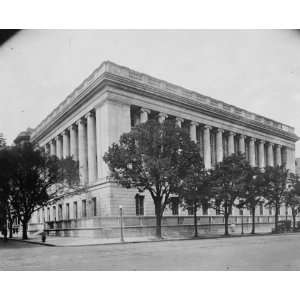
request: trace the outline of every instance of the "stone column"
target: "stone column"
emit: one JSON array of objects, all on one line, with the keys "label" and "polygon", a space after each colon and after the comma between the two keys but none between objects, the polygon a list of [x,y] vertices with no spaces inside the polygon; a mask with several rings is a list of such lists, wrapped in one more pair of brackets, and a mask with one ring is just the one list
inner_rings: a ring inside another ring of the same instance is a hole
[{"label": "stone column", "polygon": [[59,134],[56,138],[56,155],[60,160],[62,157],[62,141],[60,136]]},{"label": "stone column", "polygon": [[86,119],[87,117],[87,139],[88,159],[88,171],[89,183],[94,183],[97,177],[97,171],[96,150],[96,124],[95,115],[94,111],[92,111],[87,114]]},{"label": "stone column", "polygon": [[281,149],[281,145],[276,145],[276,164],[277,166],[281,166],[282,164]]},{"label": "stone column", "polygon": [[290,172],[295,173],[296,169],[296,164],[295,153],[295,149],[291,148],[289,149],[290,153],[290,169],[289,167]]},{"label": "stone column", "polygon": [[211,150],[210,137],[210,133],[211,127],[206,125],[204,127],[204,133],[203,137],[204,143],[204,164],[206,169],[211,169]]},{"label": "stone column", "polygon": [[50,155],[56,155],[56,147],[55,140],[54,139],[50,141]]},{"label": "stone column", "polygon": [[70,143],[69,130],[65,130],[63,133],[63,158],[65,158],[69,156],[70,156]]},{"label": "stone column", "polygon": [[78,161],[78,141],[77,128],[76,124],[74,124],[69,128],[70,134],[70,155],[72,156],[73,160]]},{"label": "stone column", "polygon": [[86,184],[88,181],[88,168],[87,161],[86,142],[86,134],[85,125],[85,121],[82,117],[77,123],[78,127],[78,138],[79,142],[78,144],[79,164],[79,170],[80,180],[82,184]]},{"label": "stone column", "polygon": [[147,122],[148,121],[148,117],[151,111],[149,109],[141,108],[140,113],[140,122],[143,123]]},{"label": "stone column", "polygon": [[249,141],[249,162],[252,167],[255,167],[256,163],[255,162],[255,140],[252,136]]},{"label": "stone column", "polygon": [[273,151],[273,143],[269,142],[268,144],[267,153],[267,161],[268,159],[267,164],[268,166],[272,166],[273,168],[274,164]]},{"label": "stone column", "polygon": [[159,123],[163,123],[168,116],[167,114],[163,113],[159,113],[158,117],[158,121]]},{"label": "stone column", "polygon": [[224,131],[222,129],[218,128],[217,131],[216,138],[216,142],[217,158],[217,163],[222,161],[223,159],[223,137],[222,135]]},{"label": "stone column", "polygon": [[197,143],[197,139],[196,130],[198,124],[199,123],[192,121],[190,123],[190,136],[191,140],[195,142],[196,143]]},{"label": "stone column", "polygon": [[239,151],[240,153],[245,154],[245,136],[241,134],[239,137]]},{"label": "stone column", "polygon": [[181,128],[182,126],[182,122],[185,120],[179,117],[176,117],[176,125]]},{"label": "stone column", "polygon": [[235,133],[231,132],[229,132],[228,143],[228,154],[229,156],[233,154],[234,152],[234,139]]},{"label": "stone column", "polygon": [[263,168],[265,167],[265,163],[264,148],[264,143],[266,143],[262,140],[260,140],[259,143],[259,168]]}]

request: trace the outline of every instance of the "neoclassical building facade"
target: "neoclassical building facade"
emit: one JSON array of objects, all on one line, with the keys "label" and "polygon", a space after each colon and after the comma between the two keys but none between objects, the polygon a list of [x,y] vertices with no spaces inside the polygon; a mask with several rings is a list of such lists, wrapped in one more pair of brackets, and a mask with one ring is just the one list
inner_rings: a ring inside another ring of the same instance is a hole
[{"label": "neoclassical building facade", "polygon": [[[124,215],[154,215],[154,209],[151,198],[147,194],[141,195],[135,190],[124,189],[106,180],[109,172],[102,158],[111,144],[118,141],[121,134],[130,131],[133,126],[153,118],[161,122],[168,118],[175,118],[178,125],[188,129],[192,140],[199,144],[206,168],[211,168],[225,157],[235,152],[239,151],[245,154],[251,165],[261,167],[285,164],[291,172],[295,172],[295,143],[298,139],[293,127],[281,123],[170,83],[107,61],[98,68],[34,129],[31,135],[31,141],[37,143],[49,153],[60,158],[70,156],[79,162],[80,181],[87,186],[87,192],[80,195],[64,197],[56,203],[36,212],[32,222],[67,220],[118,215],[120,205],[124,206]],[[173,206],[167,210],[166,215],[189,214]],[[261,215],[273,214],[271,210],[261,207],[257,213]],[[198,213],[215,215],[215,211],[210,209]]]}]

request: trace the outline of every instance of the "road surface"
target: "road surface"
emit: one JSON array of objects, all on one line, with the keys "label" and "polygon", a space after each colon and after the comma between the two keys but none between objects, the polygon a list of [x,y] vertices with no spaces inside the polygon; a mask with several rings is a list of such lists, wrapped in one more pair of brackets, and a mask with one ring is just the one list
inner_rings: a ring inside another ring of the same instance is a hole
[{"label": "road surface", "polygon": [[0,270],[300,270],[300,233],[284,235],[258,236],[196,240],[153,242],[144,243],[71,247],[50,247],[14,241],[5,242],[0,239]]}]

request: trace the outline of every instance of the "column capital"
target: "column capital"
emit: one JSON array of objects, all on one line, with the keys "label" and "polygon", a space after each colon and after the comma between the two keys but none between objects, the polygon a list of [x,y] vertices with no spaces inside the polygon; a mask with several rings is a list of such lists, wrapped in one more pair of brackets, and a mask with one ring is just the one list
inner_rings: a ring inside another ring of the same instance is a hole
[{"label": "column capital", "polygon": [[167,118],[168,116],[169,115],[163,112],[159,112],[158,116],[163,118]]},{"label": "column capital", "polygon": [[268,146],[272,146],[273,148],[274,144],[273,142],[267,142],[268,144]]},{"label": "column capital", "polygon": [[76,121],[76,125],[78,126],[79,125],[84,125],[86,122],[85,118],[83,117],[81,118],[80,119]]},{"label": "column capital", "polygon": [[203,128],[206,129],[211,130],[212,128],[212,126],[208,125],[204,125]]},{"label": "column capital", "polygon": [[176,121],[179,122],[183,122],[184,120],[184,119],[180,117],[176,117]]},{"label": "column capital", "polygon": [[140,112],[150,114],[151,112],[151,110],[147,108],[142,108],[141,107]]},{"label": "column capital", "polygon": [[90,117],[94,117],[95,116],[95,112],[96,111],[92,110],[90,111],[84,116],[86,119]]},{"label": "column capital", "polygon": [[77,123],[73,123],[73,124],[68,127],[68,128],[70,131],[76,129],[77,127]]},{"label": "column capital", "polygon": [[237,134],[235,132],[229,131],[228,134],[230,136],[235,136]]},{"label": "column capital", "polygon": [[217,133],[224,133],[224,129],[220,128],[216,128]]},{"label": "column capital", "polygon": [[239,138],[241,139],[245,139],[247,137],[243,134],[239,134]]},{"label": "column capital", "polygon": [[256,140],[257,139],[253,137],[249,137],[249,139],[251,142],[255,142]]},{"label": "column capital", "polygon": [[276,144],[276,148],[281,149],[282,147],[282,145],[278,144]]},{"label": "column capital", "polygon": [[194,121],[190,121],[190,125],[194,126],[198,126],[200,124],[198,122]]},{"label": "column capital", "polygon": [[56,140],[54,141],[58,141],[60,139],[61,135],[62,134],[58,134],[54,139]]},{"label": "column capital", "polygon": [[65,129],[62,133],[62,135],[68,135],[68,134],[70,130],[69,126],[68,128]]},{"label": "column capital", "polygon": [[267,142],[266,141],[262,140],[259,140],[259,144],[263,145]]}]

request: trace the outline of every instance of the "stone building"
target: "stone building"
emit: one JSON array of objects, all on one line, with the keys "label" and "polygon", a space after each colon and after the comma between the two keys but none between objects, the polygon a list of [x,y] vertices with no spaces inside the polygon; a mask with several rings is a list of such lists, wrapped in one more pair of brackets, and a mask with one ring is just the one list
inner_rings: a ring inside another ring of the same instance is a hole
[{"label": "stone building", "polygon": [[[227,156],[238,151],[245,153],[251,165],[260,167],[286,164],[291,171],[295,173],[295,143],[298,139],[293,127],[281,123],[170,83],[110,62],[106,60],[86,79],[53,111],[35,128],[31,135],[32,142],[36,142],[48,152],[59,157],[66,157],[70,155],[79,162],[81,183],[88,185],[88,192],[81,195],[67,196],[55,204],[38,211],[33,218],[32,222],[69,220],[119,215],[119,205],[124,206],[124,214],[129,216],[142,215],[154,215],[154,209],[151,198],[146,194],[137,194],[137,190],[127,190],[106,181],[108,169],[102,158],[104,154],[112,143],[117,141],[122,133],[130,131],[132,126],[151,118],[155,118],[162,122],[167,118],[176,118],[178,125],[188,127],[191,138],[199,144],[206,168],[210,168]],[[166,215],[188,214],[190,213],[174,207],[167,210]],[[264,215],[273,214],[267,208],[259,208],[259,214]],[[215,215],[216,212],[211,209],[200,214]]]}]

